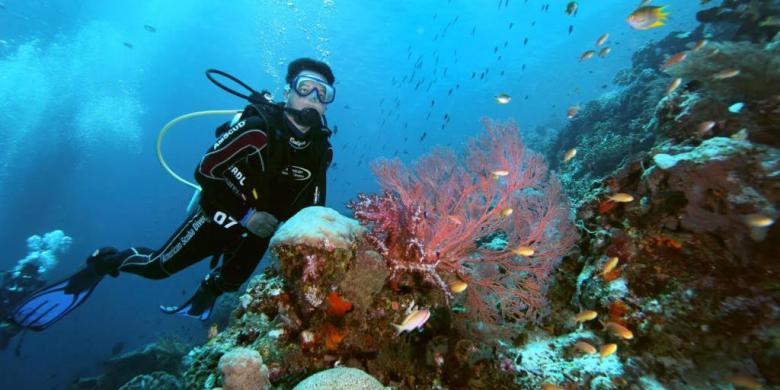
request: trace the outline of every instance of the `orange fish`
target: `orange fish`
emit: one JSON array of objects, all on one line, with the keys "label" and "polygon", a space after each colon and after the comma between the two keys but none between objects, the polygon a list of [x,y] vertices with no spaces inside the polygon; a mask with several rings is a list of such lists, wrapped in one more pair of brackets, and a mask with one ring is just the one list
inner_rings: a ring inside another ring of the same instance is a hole
[{"label": "orange fish", "polygon": [[457,225],[462,225],[462,221],[458,217],[453,215],[449,215],[448,218],[450,221]]},{"label": "orange fish", "polygon": [[570,119],[574,118],[576,116],[580,109],[579,105],[575,105],[577,106],[572,106],[568,108],[567,113],[567,118]]},{"label": "orange fish", "polygon": [[594,55],[596,53],[592,50],[588,50],[584,52],[583,52],[579,60],[581,62],[585,60],[591,59]]},{"label": "orange fish", "polygon": [[617,350],[617,345],[613,343],[609,343],[611,344],[606,344],[601,347],[600,350],[600,354],[601,358],[604,358],[616,352]]},{"label": "orange fish", "polygon": [[535,252],[536,251],[532,248],[527,246],[521,246],[519,247],[512,252],[516,254],[516,255],[525,257],[532,256]]},{"label": "orange fish", "polygon": [[598,38],[597,43],[596,41],[597,46],[601,46],[602,45],[606,42],[609,37],[609,33],[604,33],[603,35]]},{"label": "orange fish", "polygon": [[664,69],[668,68],[677,64],[685,60],[688,54],[685,50],[682,52],[678,53],[670,57],[663,63],[661,67]]},{"label": "orange fish", "polygon": [[683,79],[679,78],[675,78],[669,85],[666,90],[666,95],[669,95],[673,93],[680,85]]},{"label": "orange fish", "polygon": [[542,390],[563,390],[562,388],[556,385],[547,382],[543,382],[541,386]]},{"label": "orange fish", "polygon": [[575,348],[586,354],[592,354],[597,352],[596,348],[590,344],[584,341],[579,341],[575,343]]},{"label": "orange fish", "polygon": [[611,257],[604,266],[601,273],[603,275],[605,275],[612,271],[617,265],[619,261],[619,257]]},{"label": "orange fish", "polygon": [[589,321],[595,319],[598,315],[597,311],[591,310],[584,310],[576,315],[574,319],[575,322],[584,322]]},{"label": "orange fish", "polygon": [[630,330],[623,326],[615,322],[608,322],[604,324],[605,329],[610,330],[614,335],[627,340],[633,339],[633,334]]},{"label": "orange fish", "polygon": [[454,292],[455,293],[460,293],[464,291],[465,291],[468,286],[468,284],[467,283],[460,280],[456,280],[456,281],[450,283],[449,285],[450,291]]},{"label": "orange fish", "polygon": [[664,12],[664,9],[668,6],[642,6],[635,10],[628,16],[627,21],[632,28],[639,30],[646,30],[663,26],[665,21],[669,14]]},{"label": "orange fish", "polygon": [[695,45],[693,49],[694,50],[698,50],[705,46],[708,42],[706,39],[700,39]]}]

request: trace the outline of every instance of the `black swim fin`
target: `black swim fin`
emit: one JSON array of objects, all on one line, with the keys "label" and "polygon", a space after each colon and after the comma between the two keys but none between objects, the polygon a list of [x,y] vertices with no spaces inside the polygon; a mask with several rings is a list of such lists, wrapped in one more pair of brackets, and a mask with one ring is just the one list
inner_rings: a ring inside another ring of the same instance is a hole
[{"label": "black swim fin", "polygon": [[21,327],[36,331],[40,331],[45,329],[62,318],[83,303],[91,294],[106,274],[98,262],[116,253],[114,248],[105,248],[95,252],[87,261],[85,268],[68,278],[37,291],[27,298],[15,308],[9,319]]},{"label": "black swim fin", "polygon": [[206,321],[210,316],[217,298],[217,295],[209,291],[208,287],[203,283],[192,297],[182,305],[178,306],[168,306],[160,305],[160,309],[167,314],[176,314],[186,316]]}]

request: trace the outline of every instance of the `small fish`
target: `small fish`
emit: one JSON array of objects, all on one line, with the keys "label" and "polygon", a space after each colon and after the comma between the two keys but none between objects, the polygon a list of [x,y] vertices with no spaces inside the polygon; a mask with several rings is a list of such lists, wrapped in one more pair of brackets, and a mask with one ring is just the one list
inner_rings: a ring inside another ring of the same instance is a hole
[{"label": "small fish", "polygon": [[749,214],[745,216],[745,222],[748,226],[756,228],[761,228],[770,226],[774,223],[773,219],[767,216],[762,214],[755,213],[753,214]]},{"label": "small fish", "polygon": [[527,257],[532,256],[535,252],[536,251],[532,248],[527,246],[521,246],[512,251],[514,252],[513,253],[519,256]]},{"label": "small fish", "polygon": [[507,170],[495,170],[491,172],[491,175],[496,179],[507,176],[509,173],[509,171]]},{"label": "small fish", "polygon": [[592,354],[597,352],[596,348],[590,344],[586,342],[582,341],[579,341],[575,343],[575,348],[586,354]]},{"label": "small fish", "polygon": [[575,148],[571,148],[564,154],[563,163],[566,163],[576,156],[577,152],[577,149]]},{"label": "small fish", "polygon": [[507,104],[511,101],[511,97],[507,94],[506,93],[502,93],[496,96],[495,95],[495,99],[496,103],[501,104]]},{"label": "small fish", "polygon": [[207,340],[210,340],[217,336],[219,332],[218,329],[218,325],[215,323],[213,323],[210,327],[207,336]]},{"label": "small fish", "polygon": [[590,59],[595,55],[595,51],[591,50],[586,50],[588,51],[583,52],[580,57],[579,60],[581,62]]},{"label": "small fish", "polygon": [[632,28],[639,30],[646,30],[663,26],[665,21],[669,14],[664,12],[664,9],[668,6],[641,6],[635,10],[628,16],[627,21]]},{"label": "small fish", "polygon": [[683,61],[687,58],[688,53],[685,51],[678,53],[670,57],[662,64],[661,68],[664,69],[668,68],[677,64]]},{"label": "small fish", "polygon": [[513,209],[511,208],[506,208],[502,210],[501,209],[500,215],[503,217],[507,217],[511,215],[513,213]]},{"label": "small fish", "polygon": [[456,216],[452,215],[449,215],[448,218],[449,220],[457,225],[462,225],[462,223],[461,219]]},{"label": "small fish", "polygon": [[610,344],[606,344],[601,347],[599,352],[601,358],[604,358],[610,355],[611,355],[617,351],[617,344],[613,343],[608,343]]},{"label": "small fish", "polygon": [[398,324],[390,324],[395,327],[398,333],[395,335],[399,335],[404,332],[410,332],[416,329],[420,328],[426,323],[430,316],[430,312],[427,310],[415,310],[408,315],[407,315],[400,325]]},{"label": "small fish", "polygon": [[651,2],[651,0],[642,0],[639,5],[639,7],[643,7],[649,5]]},{"label": "small fish", "polygon": [[567,111],[567,118],[569,119],[573,119],[581,109],[579,105],[574,105],[576,106],[570,106]]},{"label": "small fish", "polygon": [[748,136],[748,130],[747,128],[743,128],[738,131],[738,132],[731,135],[730,138],[735,140],[742,141],[743,141],[747,140]]},{"label": "small fish", "polygon": [[717,122],[713,121],[706,121],[701,123],[697,126],[697,131],[700,136],[706,135],[707,134],[713,129]]},{"label": "small fish", "polygon": [[465,282],[458,280],[457,281],[451,282],[449,285],[449,289],[454,293],[460,293],[464,291],[465,291],[468,286],[469,285]]},{"label": "small fish", "polygon": [[542,390],[563,390],[562,388],[556,385],[547,382],[543,382],[541,386]]},{"label": "small fish", "polygon": [[574,321],[577,322],[586,322],[595,319],[598,315],[597,311],[591,310],[584,310],[579,313],[574,317]]},{"label": "small fish", "polygon": [[604,58],[608,56],[611,52],[611,48],[609,47],[605,47],[601,49],[598,54],[599,57]]},{"label": "small fish", "polygon": [[694,50],[698,50],[704,47],[708,42],[706,39],[700,39],[695,45],[693,49]]},{"label": "small fish", "polygon": [[761,27],[780,27],[780,18],[778,18],[773,16],[769,16],[758,24]]},{"label": "small fish", "polygon": [[736,69],[727,69],[722,71],[718,72],[713,75],[713,79],[718,80],[722,80],[732,78],[739,75],[741,73],[740,70]]},{"label": "small fish", "polygon": [[624,339],[629,340],[633,339],[633,334],[630,330],[623,326],[615,322],[608,322],[603,326],[607,329],[611,331],[614,335]]},{"label": "small fish", "polygon": [[605,275],[611,272],[617,265],[619,261],[619,257],[611,257],[604,266],[602,270],[601,275]]},{"label": "small fish", "polygon": [[153,33],[157,31],[155,27],[154,27],[150,25],[146,24],[145,23],[144,28],[147,32],[151,32]]},{"label": "small fish", "polygon": [[132,49],[134,47],[131,43],[127,42],[123,42],[123,45],[128,48]]},{"label": "small fish", "polygon": [[679,78],[675,78],[669,85],[666,90],[665,94],[668,95],[672,94],[680,85],[683,79]]},{"label": "small fish", "polygon": [[625,193],[617,193],[610,196],[609,199],[615,202],[622,203],[627,203],[631,202],[635,199],[632,195]]},{"label": "small fish", "polygon": [[599,37],[596,43],[597,46],[601,46],[602,45],[606,42],[609,37],[609,33],[604,33],[603,35]]},{"label": "small fish", "polygon": [[578,8],[578,5],[576,1],[570,1],[567,5],[565,11],[566,16],[571,16],[575,14]]},{"label": "small fish", "polygon": [[744,108],[745,104],[741,102],[737,102],[728,107],[729,112],[734,113],[739,113]]},{"label": "small fish", "polygon": [[729,382],[735,386],[740,388],[749,389],[759,389],[764,386],[754,378],[743,374],[738,374],[729,378]]}]

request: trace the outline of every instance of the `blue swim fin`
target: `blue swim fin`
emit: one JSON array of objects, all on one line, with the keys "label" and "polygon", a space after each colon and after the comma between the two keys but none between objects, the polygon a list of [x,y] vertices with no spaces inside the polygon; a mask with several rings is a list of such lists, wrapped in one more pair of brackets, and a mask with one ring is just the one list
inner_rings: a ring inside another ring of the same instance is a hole
[{"label": "blue swim fin", "polygon": [[204,321],[209,318],[213,309],[217,296],[216,296],[205,289],[202,285],[191,298],[183,304],[179,306],[168,306],[160,305],[160,309],[167,314],[176,314],[199,319]]},{"label": "blue swim fin", "polygon": [[72,311],[88,298],[105,275],[98,274],[90,265],[72,276],[51,286],[42,289],[34,293],[17,306],[10,319],[19,326],[36,331],[42,331]]}]

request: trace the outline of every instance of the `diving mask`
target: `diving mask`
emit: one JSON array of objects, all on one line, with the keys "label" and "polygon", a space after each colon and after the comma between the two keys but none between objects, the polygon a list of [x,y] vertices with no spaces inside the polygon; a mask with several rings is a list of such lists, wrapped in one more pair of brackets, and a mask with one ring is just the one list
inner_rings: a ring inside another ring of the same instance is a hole
[{"label": "diving mask", "polygon": [[292,88],[300,97],[304,97],[308,96],[312,93],[316,93],[318,101],[323,104],[329,104],[335,100],[335,88],[322,79],[309,75],[301,74],[294,78],[291,84]]}]

